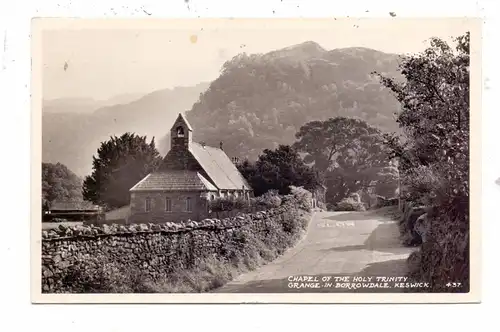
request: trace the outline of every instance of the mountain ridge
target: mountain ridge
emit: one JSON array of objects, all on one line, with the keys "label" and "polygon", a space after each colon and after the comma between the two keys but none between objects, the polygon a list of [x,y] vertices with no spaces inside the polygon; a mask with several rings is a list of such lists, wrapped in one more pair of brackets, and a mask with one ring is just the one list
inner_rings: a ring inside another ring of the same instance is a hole
[{"label": "mountain ridge", "polygon": [[399,55],[361,47],[326,50],[314,42],[306,42],[264,54],[240,54],[224,64],[220,75],[186,114],[194,129],[194,139],[204,141],[210,145],[217,145],[219,141],[226,141],[225,146],[228,153],[240,158],[256,159],[261,151],[266,148],[275,148],[280,144],[292,144],[295,140],[295,134],[303,124],[315,120],[325,120],[331,117],[342,116],[359,118],[385,131],[395,131],[399,129],[392,113],[399,111],[399,104],[391,94],[382,86],[372,72],[376,71],[398,77]]},{"label": "mountain ridge", "polygon": [[357,117],[385,131],[393,131],[399,129],[392,114],[398,110],[399,105],[392,95],[382,87],[372,72],[376,71],[398,77],[398,55],[362,47],[356,47],[327,50],[314,41],[308,41],[263,54],[238,54],[222,66],[219,77],[208,83],[202,83],[189,87],[156,90],[126,104],[119,104],[100,107],[90,114],[43,113],[43,162],[62,162],[81,177],[91,172],[92,157],[102,141],[113,135],[120,135],[128,131],[147,136],[150,141],[154,136],[161,155],[169,150],[169,129],[178,113],[185,113],[194,129],[194,140],[218,147],[222,140],[226,151],[232,157],[255,159],[265,148],[274,148],[281,144],[292,144],[295,140],[295,134],[302,125],[313,120],[323,120],[337,116]]}]

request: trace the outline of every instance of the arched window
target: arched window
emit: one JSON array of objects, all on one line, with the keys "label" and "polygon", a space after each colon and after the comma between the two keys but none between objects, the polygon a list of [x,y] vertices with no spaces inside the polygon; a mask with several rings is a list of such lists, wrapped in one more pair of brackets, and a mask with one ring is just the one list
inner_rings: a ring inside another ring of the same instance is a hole
[{"label": "arched window", "polygon": [[184,128],[182,126],[178,126],[176,132],[177,130],[177,137],[184,137]]},{"label": "arched window", "polygon": [[213,194],[210,196],[212,201],[213,200],[215,199],[215,195]]}]

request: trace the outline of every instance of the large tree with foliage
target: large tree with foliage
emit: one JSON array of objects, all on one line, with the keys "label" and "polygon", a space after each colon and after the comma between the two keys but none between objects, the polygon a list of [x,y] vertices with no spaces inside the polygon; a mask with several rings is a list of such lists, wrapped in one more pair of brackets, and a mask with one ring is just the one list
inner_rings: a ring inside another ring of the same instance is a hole
[{"label": "large tree with foliage", "polygon": [[[394,157],[398,157],[402,163],[402,169],[411,169],[422,165],[426,166],[448,159],[447,149],[461,148],[459,143],[468,138],[469,132],[469,33],[457,39],[456,49],[451,48],[448,44],[437,38],[431,39],[431,46],[423,53],[405,58],[401,65],[401,72],[406,79],[403,83],[388,77],[379,76],[383,84],[390,89],[401,104],[402,110],[398,116],[397,121],[404,132],[403,136],[387,135],[388,142],[391,147]],[[460,153],[460,157],[464,157],[464,153]]]},{"label": "large tree with foliage", "polygon": [[462,287],[453,289],[451,291],[464,291],[468,289],[469,271],[469,86],[469,69],[470,35],[467,33],[455,39],[456,46],[452,47],[442,40],[435,38],[431,40],[430,47],[423,52],[406,58],[401,64],[401,72],[406,79],[402,82],[388,77],[381,76],[382,83],[392,91],[403,108],[397,120],[405,133],[401,136],[388,136],[388,144],[392,150],[392,154],[400,160],[402,179],[407,189],[405,196],[409,200],[434,207],[428,215],[427,235],[420,251],[412,256],[416,262],[411,265],[410,276],[420,281],[429,281],[433,288],[424,291],[450,291],[446,282],[457,280],[462,283]]},{"label": "large tree with foliage", "polygon": [[326,179],[327,191],[327,202],[335,203],[355,192],[364,191],[375,191],[379,188],[383,188],[383,194],[390,196],[391,188],[393,195],[397,185],[397,174],[391,166],[388,156],[388,151],[385,145],[382,133],[376,128],[359,119],[341,117],[337,117],[322,121],[313,121],[302,126],[296,135],[297,141],[293,146],[299,151],[305,153],[304,159],[306,163],[313,163],[315,168],[321,172]]},{"label": "large tree with foliage", "polygon": [[289,194],[291,185],[311,190],[315,189],[320,183],[320,179],[315,171],[304,163],[297,151],[291,147],[286,145],[280,145],[276,150],[267,149],[266,148],[255,163],[245,161],[237,166],[244,177],[245,177],[252,187],[256,196],[259,196],[271,190],[277,190],[281,195]]},{"label": "large tree with foliage", "polygon": [[97,204],[103,205],[109,208],[114,208],[123,206],[129,204],[130,198],[129,193],[129,189],[145,176],[157,168],[161,160],[161,158],[155,146],[154,137],[148,144],[146,136],[140,136],[130,133],[126,133],[119,137],[113,136],[107,141],[103,142],[97,151],[97,156],[93,156],[93,171],[91,175],[86,177],[84,183],[83,192],[84,198]]},{"label": "large tree with foliage", "polygon": [[71,201],[82,201],[82,180],[74,173],[64,165],[60,163],[53,164],[51,163],[42,163],[42,203],[45,204],[60,200]]}]

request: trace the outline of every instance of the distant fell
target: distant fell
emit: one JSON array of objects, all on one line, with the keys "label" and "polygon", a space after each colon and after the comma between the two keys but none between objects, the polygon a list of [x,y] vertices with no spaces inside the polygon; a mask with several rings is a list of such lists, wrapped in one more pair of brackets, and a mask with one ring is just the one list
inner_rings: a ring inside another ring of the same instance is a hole
[{"label": "distant fell", "polygon": [[374,71],[398,78],[399,55],[386,53],[363,47],[356,47],[327,50],[311,40],[306,42],[263,54],[240,54],[224,64],[219,77],[211,83],[208,89],[193,106],[187,116],[195,130],[194,139],[216,146],[223,140],[226,152],[240,158],[256,159],[263,149],[276,147],[280,144],[292,144],[295,140],[295,134],[301,126],[310,121],[339,116],[359,118],[385,131],[398,131],[398,126],[395,120],[394,113],[399,111],[399,104],[391,94],[383,87],[372,73]]}]

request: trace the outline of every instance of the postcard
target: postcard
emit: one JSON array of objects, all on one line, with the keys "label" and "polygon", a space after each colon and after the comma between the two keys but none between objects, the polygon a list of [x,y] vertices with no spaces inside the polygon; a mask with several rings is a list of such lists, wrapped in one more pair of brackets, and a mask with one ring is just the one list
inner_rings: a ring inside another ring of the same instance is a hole
[{"label": "postcard", "polygon": [[275,19],[99,19],[35,18],[32,22],[32,151],[31,290],[33,303],[451,303],[480,301],[481,243],[480,224],[481,20],[472,18],[387,18]]}]

